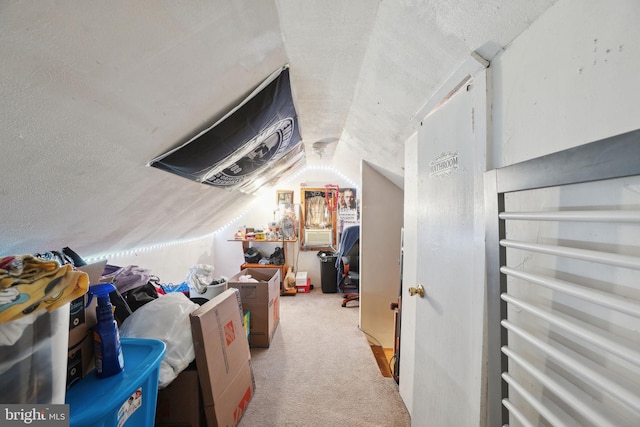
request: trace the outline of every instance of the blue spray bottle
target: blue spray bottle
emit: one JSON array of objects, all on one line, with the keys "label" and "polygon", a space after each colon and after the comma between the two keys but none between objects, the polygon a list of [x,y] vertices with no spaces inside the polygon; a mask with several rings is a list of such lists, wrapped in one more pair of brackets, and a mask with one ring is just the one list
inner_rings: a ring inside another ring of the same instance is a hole
[{"label": "blue spray bottle", "polygon": [[103,378],[114,375],[122,371],[124,367],[124,360],[121,347],[118,328],[113,315],[113,311],[109,296],[109,293],[116,290],[115,286],[111,283],[102,283],[88,287],[90,295],[87,306],[91,301],[94,294],[98,300],[96,311],[97,323],[93,329],[96,376]]}]

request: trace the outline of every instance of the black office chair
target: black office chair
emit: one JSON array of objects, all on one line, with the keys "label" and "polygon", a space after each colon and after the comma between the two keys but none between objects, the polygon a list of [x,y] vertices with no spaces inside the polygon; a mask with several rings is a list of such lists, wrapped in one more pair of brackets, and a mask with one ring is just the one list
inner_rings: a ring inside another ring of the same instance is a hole
[{"label": "black office chair", "polygon": [[359,301],[359,240],[360,226],[356,225],[345,229],[342,234],[341,238],[340,249],[337,260],[338,276],[338,288],[343,294],[343,298],[342,307],[347,307],[347,304],[353,301]]},{"label": "black office chair", "polygon": [[357,254],[352,256],[345,256],[341,257],[341,261],[343,274],[343,279],[341,284],[341,288],[344,295],[342,307],[346,307],[349,302],[354,301],[359,301],[359,257]]}]

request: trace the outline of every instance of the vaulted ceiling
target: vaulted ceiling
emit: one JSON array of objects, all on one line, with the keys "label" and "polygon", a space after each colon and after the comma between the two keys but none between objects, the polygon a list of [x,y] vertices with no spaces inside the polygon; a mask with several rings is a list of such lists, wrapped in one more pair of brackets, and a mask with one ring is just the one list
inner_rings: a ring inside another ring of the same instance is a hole
[{"label": "vaulted ceiling", "polygon": [[85,255],[202,235],[212,231],[252,200],[252,195],[202,185],[146,166],[149,160],[182,143],[223,116],[267,76],[283,65],[289,63],[293,96],[308,165],[327,164],[356,175],[359,158],[399,176],[403,174],[403,144],[415,130],[411,119],[445,80],[474,51],[489,61],[553,4],[556,0],[347,0],[247,0],[96,2],[7,0],[0,3],[0,82],[1,194],[0,256],[70,247]]}]

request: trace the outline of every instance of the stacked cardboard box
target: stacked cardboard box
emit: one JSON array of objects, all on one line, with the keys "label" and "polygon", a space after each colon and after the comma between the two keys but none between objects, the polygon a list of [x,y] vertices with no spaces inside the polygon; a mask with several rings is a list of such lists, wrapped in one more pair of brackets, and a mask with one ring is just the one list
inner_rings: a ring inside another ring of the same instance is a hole
[{"label": "stacked cardboard box", "polygon": [[[246,268],[228,280],[228,288],[239,289],[243,310],[251,313],[250,330],[250,347],[269,347],[279,321],[279,304],[281,276],[279,268]],[[258,281],[243,281],[240,276],[248,276]]]},{"label": "stacked cardboard box", "polygon": [[243,313],[238,290],[228,289],[212,299],[190,314],[192,336],[196,359],[196,369],[186,369],[167,387],[159,391],[155,426],[172,426],[185,425],[196,426],[203,425],[205,418],[207,426],[237,426],[255,391],[255,385],[251,365],[249,348],[243,324]]},{"label": "stacked cardboard box", "polygon": [[163,426],[161,427],[176,426],[203,427],[207,425],[202,394],[200,384],[199,375],[195,363],[193,363],[179,374],[166,388],[159,390],[157,401],[155,426]]},{"label": "stacked cardboard box", "polygon": [[[96,314],[95,310],[97,299],[93,299],[90,306],[87,307],[88,297],[88,293],[73,300],[70,305],[69,338],[67,368],[67,388],[70,387],[95,368],[94,355],[94,349],[92,329],[96,322]],[[106,260],[76,268],[80,271],[87,273],[89,277],[89,284],[92,285],[99,283],[101,276],[106,264]]]}]

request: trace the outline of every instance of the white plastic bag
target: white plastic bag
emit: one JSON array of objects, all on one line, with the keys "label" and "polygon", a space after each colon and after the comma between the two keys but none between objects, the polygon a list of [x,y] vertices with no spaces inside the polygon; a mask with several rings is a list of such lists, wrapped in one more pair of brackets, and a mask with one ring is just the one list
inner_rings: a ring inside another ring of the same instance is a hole
[{"label": "white plastic bag", "polygon": [[211,284],[214,280],[213,271],[214,273],[214,267],[210,265],[204,264],[197,264],[189,269],[187,275],[186,280],[190,288],[195,289],[201,294],[205,293],[207,285]]},{"label": "white plastic bag", "polygon": [[243,275],[239,276],[238,281],[241,282],[257,282],[259,281],[251,276],[252,275],[246,274],[248,275]]},{"label": "white plastic bag", "polygon": [[183,293],[173,292],[162,296],[144,305],[131,314],[122,324],[119,332],[122,337],[143,338],[150,338],[162,340],[166,346],[166,352],[160,364],[158,387],[163,388],[172,382],[179,373],[183,370],[195,359],[189,315],[200,306],[189,300]]}]

